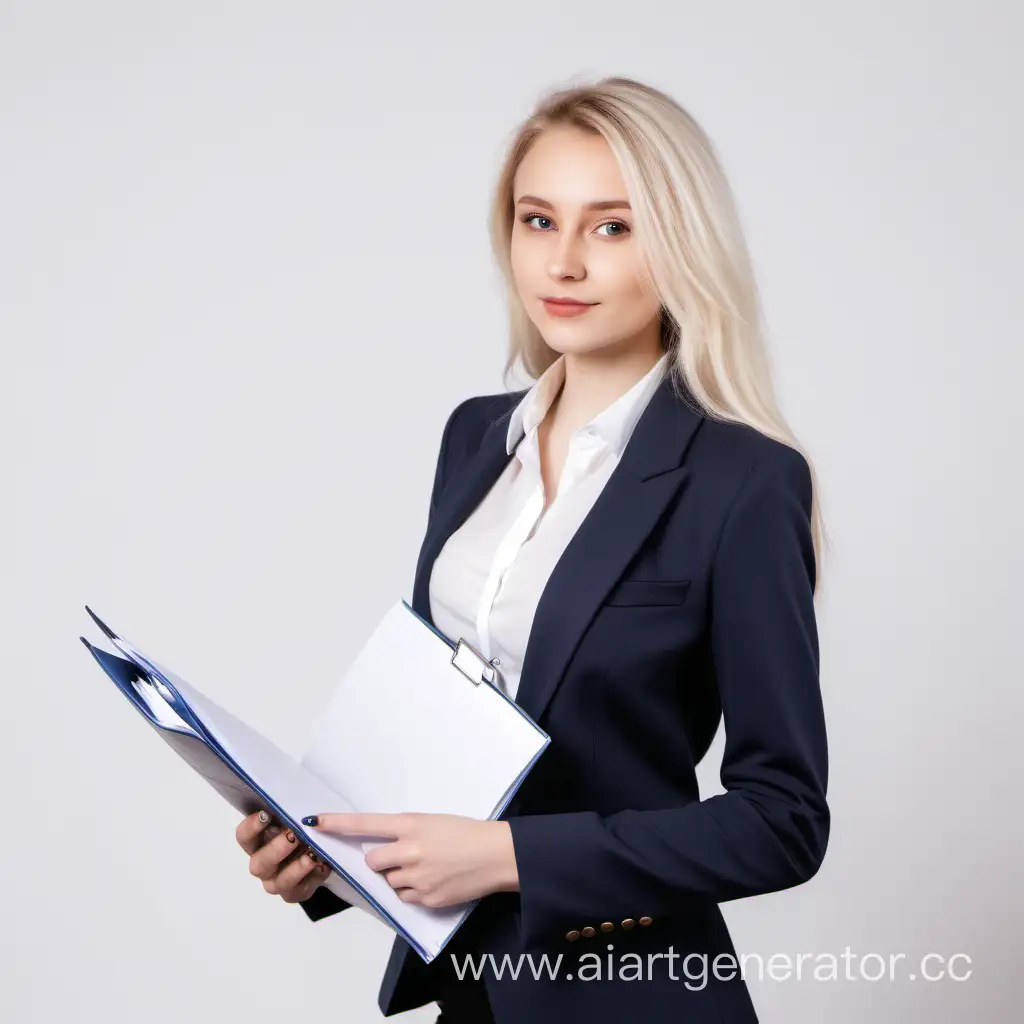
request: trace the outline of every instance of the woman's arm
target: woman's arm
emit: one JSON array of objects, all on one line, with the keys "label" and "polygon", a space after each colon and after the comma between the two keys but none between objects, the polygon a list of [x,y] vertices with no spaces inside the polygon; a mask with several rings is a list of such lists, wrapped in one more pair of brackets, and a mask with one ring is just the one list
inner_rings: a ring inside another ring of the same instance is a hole
[{"label": "woman's arm", "polygon": [[823,860],[829,833],[826,733],[819,681],[819,655],[813,596],[815,572],[810,519],[812,478],[802,454],[779,443],[750,468],[728,512],[713,561],[710,598],[710,641],[727,736],[720,778],[728,792],[684,806],[650,810],[626,810],[603,817],[592,811],[509,818],[518,869],[524,949],[561,939],[568,929],[620,918],[684,913],[688,896],[719,902],[786,889],[812,878]]}]

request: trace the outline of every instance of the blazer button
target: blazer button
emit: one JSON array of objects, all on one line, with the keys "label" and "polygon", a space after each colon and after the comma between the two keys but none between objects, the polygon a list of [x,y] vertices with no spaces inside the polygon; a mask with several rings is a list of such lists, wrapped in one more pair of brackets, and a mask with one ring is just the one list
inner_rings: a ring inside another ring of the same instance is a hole
[{"label": "blazer button", "polygon": [[592,938],[595,934],[595,930],[592,926],[587,926],[582,929],[581,934],[586,938]]},{"label": "blazer button", "polygon": [[635,920],[631,918],[626,918],[621,923],[621,927],[625,930],[629,930],[635,927]]},{"label": "blazer button", "polygon": [[652,918],[648,916],[644,916],[639,918],[639,924],[642,926],[648,926],[652,924]]},{"label": "blazer button", "polygon": [[578,940],[580,936],[580,932],[574,929],[567,932],[565,936],[566,940],[570,941],[574,941]]},{"label": "blazer button", "polygon": [[613,931],[615,926],[613,922],[607,921],[600,925],[601,932],[609,932]]}]

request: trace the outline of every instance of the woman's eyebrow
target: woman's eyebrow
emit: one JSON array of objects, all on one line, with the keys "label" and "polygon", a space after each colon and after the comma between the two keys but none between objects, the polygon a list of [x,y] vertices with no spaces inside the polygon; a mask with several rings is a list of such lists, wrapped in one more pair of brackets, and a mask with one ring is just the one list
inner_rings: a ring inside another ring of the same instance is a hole
[{"label": "woman's eyebrow", "polygon": [[[587,210],[622,209],[631,209],[629,202],[621,199],[613,199],[611,200],[600,200],[584,204],[582,209]],[[525,203],[545,208],[554,211],[554,206],[546,200],[530,195],[523,195],[516,201],[518,205]]]}]

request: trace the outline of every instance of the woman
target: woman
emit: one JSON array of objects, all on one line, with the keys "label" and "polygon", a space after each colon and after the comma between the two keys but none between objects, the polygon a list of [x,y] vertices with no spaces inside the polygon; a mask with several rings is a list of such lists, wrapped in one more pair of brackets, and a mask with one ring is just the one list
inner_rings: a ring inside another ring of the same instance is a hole
[{"label": "woman", "polygon": [[[555,93],[523,124],[511,144],[494,198],[491,227],[495,254],[508,284],[512,340],[506,371],[519,359],[537,381],[528,390],[469,398],[452,411],[443,433],[412,603],[417,612],[497,661],[505,690],[551,735],[551,744],[499,821],[440,815],[317,815],[321,830],[393,838],[366,857],[405,900],[437,907],[482,898],[442,955],[428,966],[397,936],[379,996],[385,1017],[438,999],[442,1022],[673,1021],[744,1024],[757,1021],[718,903],[799,885],[813,876],[823,860],[829,831],[826,734],[820,694],[814,598],[823,539],[813,471],[776,407],[761,336],[756,288],[731,194],[706,135],[667,95],[630,79],[609,78]],[[294,836],[265,830],[270,818],[251,815],[236,833],[264,887],[318,920],[349,906],[322,886],[325,870],[299,851]],[[726,791],[701,802],[694,770],[724,717],[726,740],[721,776]],[[468,953],[479,975],[458,980]]]}]

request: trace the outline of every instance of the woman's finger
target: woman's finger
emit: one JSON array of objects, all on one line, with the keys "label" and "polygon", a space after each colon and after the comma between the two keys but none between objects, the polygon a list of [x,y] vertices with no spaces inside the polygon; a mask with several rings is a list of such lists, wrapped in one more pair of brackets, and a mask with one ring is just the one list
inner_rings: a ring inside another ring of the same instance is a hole
[{"label": "woman's finger", "polygon": [[[292,894],[297,890],[310,893],[326,878],[325,865],[312,861],[304,852],[284,865],[274,880],[279,894],[289,902],[296,901]],[[309,897],[303,894],[297,898],[304,899]]]},{"label": "woman's finger", "polygon": [[319,869],[315,869],[296,886],[281,891],[280,895],[285,902],[294,904],[309,899],[318,889],[322,881]]},{"label": "woman's finger", "polygon": [[395,868],[382,873],[390,886],[396,890],[413,887],[413,884],[410,879],[410,872],[402,868]]},{"label": "woman's finger", "polygon": [[268,812],[262,810],[246,816],[236,828],[235,838],[243,850],[250,856],[256,852],[265,842],[263,835],[264,830],[270,825],[272,818]]},{"label": "woman's finger", "polygon": [[281,830],[276,826],[270,826],[267,831],[267,842],[250,857],[250,873],[266,881],[277,874],[283,861],[291,855],[297,847],[297,838],[291,830]]},{"label": "woman's finger", "polygon": [[295,850],[291,856],[280,865],[277,877],[282,890],[300,883],[317,865],[317,862],[310,857],[308,848],[303,846]]}]

